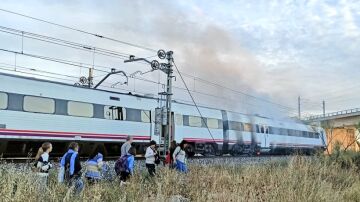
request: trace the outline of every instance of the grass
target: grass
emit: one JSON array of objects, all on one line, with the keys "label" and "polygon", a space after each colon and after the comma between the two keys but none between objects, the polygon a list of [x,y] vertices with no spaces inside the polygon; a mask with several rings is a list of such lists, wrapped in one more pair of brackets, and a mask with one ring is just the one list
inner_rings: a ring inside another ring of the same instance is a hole
[{"label": "grass", "polygon": [[191,165],[189,174],[185,175],[164,168],[158,170],[159,176],[153,179],[149,178],[146,173],[138,172],[125,187],[119,187],[119,181],[105,182],[94,185],[87,185],[83,192],[78,196],[68,195],[68,188],[56,182],[56,172],[51,173],[49,187],[41,193],[38,188],[36,179],[32,173],[25,170],[10,169],[4,164],[0,166],[0,193],[1,201],[171,201],[179,201],[180,196],[189,201],[360,201],[360,176],[356,166],[349,166],[345,168],[340,164],[330,158],[307,158],[295,156],[288,163],[280,162],[273,162],[265,165],[231,166],[226,165],[218,166],[211,166]]}]

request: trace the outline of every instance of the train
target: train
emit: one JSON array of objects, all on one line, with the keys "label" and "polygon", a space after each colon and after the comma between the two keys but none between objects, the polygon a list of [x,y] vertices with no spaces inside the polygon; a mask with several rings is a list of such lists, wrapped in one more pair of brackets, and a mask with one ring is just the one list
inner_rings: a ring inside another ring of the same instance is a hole
[{"label": "train", "polygon": [[[118,92],[109,90],[89,88],[56,81],[5,73],[0,73],[0,154],[4,157],[20,157],[33,155],[44,140],[52,142],[54,148],[53,155],[61,156],[65,151],[69,143],[73,141],[79,142],[81,146],[80,155],[85,156],[89,154],[94,146],[103,143],[109,155],[119,155],[121,144],[125,142],[127,136],[132,136],[138,153],[142,154],[150,141],[154,140],[161,144],[164,140],[164,134],[156,132],[156,109],[159,109],[161,100],[152,96]],[[172,100],[171,137],[178,142],[185,140],[189,143],[186,151],[192,155],[204,155],[212,156],[229,154],[235,156],[245,154],[286,154],[294,152],[312,153],[320,150],[324,150],[326,146],[326,134],[322,128],[310,126],[298,121],[269,118],[258,115],[240,113],[221,109],[202,106],[197,106],[203,116],[200,116],[196,107],[191,104]]]}]

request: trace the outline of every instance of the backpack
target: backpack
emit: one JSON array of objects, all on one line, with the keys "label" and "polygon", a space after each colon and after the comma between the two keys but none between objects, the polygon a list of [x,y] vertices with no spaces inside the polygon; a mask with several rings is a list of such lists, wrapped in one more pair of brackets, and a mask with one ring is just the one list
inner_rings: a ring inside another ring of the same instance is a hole
[{"label": "backpack", "polygon": [[155,164],[159,165],[157,164],[160,164],[161,160],[160,161],[160,157],[157,153],[154,157],[155,157],[155,162],[154,160]]},{"label": "backpack", "polygon": [[70,160],[73,154],[74,153],[70,153],[66,155],[65,158],[64,174],[64,179],[65,181],[69,181],[71,179],[70,170]]},{"label": "backpack", "polygon": [[128,169],[128,165],[127,158],[128,160],[128,155],[126,155],[121,157],[116,161],[115,166],[115,171],[117,175],[120,175],[121,172],[126,172]]}]

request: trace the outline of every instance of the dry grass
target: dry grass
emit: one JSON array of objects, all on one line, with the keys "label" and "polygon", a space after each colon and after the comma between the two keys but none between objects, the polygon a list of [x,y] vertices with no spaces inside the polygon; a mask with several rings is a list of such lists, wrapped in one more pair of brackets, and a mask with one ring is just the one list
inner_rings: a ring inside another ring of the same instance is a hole
[{"label": "dry grass", "polygon": [[272,163],[265,165],[231,166],[226,165],[220,166],[202,166],[194,165],[190,167],[191,171],[188,175],[179,174],[171,170],[165,169],[158,170],[162,175],[150,180],[145,173],[137,173],[125,187],[120,187],[118,181],[101,183],[94,185],[87,185],[81,195],[75,196],[67,194],[68,188],[56,183],[56,173],[52,173],[50,177],[50,184],[45,193],[38,191],[36,180],[30,172],[6,169],[0,169],[0,193],[1,201],[166,201],[175,196],[181,196],[191,201],[360,201],[360,186],[359,173],[353,168],[343,169],[340,165],[323,160],[313,160],[301,157],[294,157],[287,163]]}]

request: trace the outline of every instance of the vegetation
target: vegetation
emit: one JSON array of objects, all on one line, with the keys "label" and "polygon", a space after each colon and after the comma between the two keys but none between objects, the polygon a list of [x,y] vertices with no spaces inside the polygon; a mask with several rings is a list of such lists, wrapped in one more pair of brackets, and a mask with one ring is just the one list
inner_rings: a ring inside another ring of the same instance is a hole
[{"label": "vegetation", "polygon": [[310,158],[296,156],[286,163],[282,162],[275,162],[264,165],[232,166],[226,165],[216,166],[192,165],[187,175],[163,168],[157,171],[162,174],[152,179],[142,172],[137,173],[127,185],[121,187],[118,180],[111,182],[104,182],[93,185],[87,185],[82,193],[78,196],[73,196],[66,186],[57,184],[55,172],[50,174],[50,184],[46,190],[39,191],[38,183],[33,174],[25,169],[9,169],[9,165],[2,164],[0,171],[0,193],[1,201],[172,201],[181,201],[180,198],[190,201],[360,201],[360,182],[359,169],[354,162],[343,166],[340,159],[347,159],[346,154],[341,153],[336,157],[322,157]]}]

